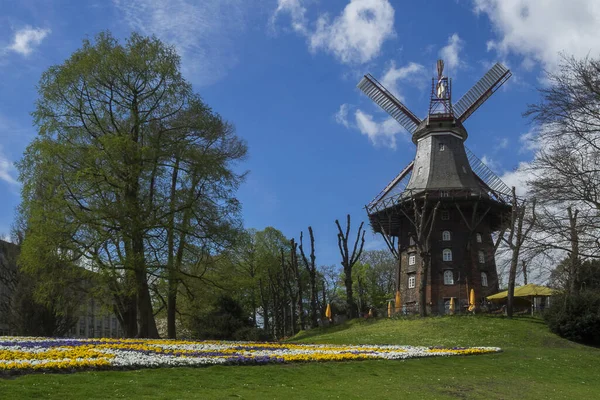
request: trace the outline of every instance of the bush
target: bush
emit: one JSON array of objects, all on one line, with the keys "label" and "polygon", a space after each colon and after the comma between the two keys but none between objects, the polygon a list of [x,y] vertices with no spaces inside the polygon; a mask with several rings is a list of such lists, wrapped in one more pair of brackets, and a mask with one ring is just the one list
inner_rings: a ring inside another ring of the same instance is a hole
[{"label": "bush", "polygon": [[582,291],[577,294],[558,296],[553,297],[551,305],[546,311],[544,317],[551,331],[567,339],[582,343],[594,345],[600,345],[600,293],[590,290]]},{"label": "bush", "polygon": [[254,327],[250,317],[244,310],[240,303],[228,295],[223,295],[216,299],[211,311],[195,317],[193,323],[193,333],[196,338],[203,339],[228,340],[267,340],[268,336],[265,331]]}]

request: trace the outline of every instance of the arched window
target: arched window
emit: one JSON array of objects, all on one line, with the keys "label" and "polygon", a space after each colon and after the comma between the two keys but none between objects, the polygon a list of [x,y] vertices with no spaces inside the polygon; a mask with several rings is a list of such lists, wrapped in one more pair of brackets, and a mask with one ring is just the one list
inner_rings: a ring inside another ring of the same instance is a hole
[{"label": "arched window", "polygon": [[448,270],[444,271],[444,285],[452,285],[454,284],[454,280],[453,273],[451,270]]},{"label": "arched window", "polygon": [[444,249],[443,252],[443,261],[452,261],[452,250],[450,249]]},{"label": "arched window", "polygon": [[442,234],[442,240],[445,241],[450,241],[451,239],[451,235],[450,231],[443,231]]},{"label": "arched window", "polygon": [[488,286],[488,282],[487,275],[485,272],[481,272],[481,286],[486,287]]},{"label": "arched window", "polygon": [[484,252],[480,250],[478,253],[478,260],[480,264],[484,264],[485,262],[485,256]]},{"label": "arched window", "polygon": [[476,239],[477,243],[482,243],[482,235],[480,233],[476,233]]}]

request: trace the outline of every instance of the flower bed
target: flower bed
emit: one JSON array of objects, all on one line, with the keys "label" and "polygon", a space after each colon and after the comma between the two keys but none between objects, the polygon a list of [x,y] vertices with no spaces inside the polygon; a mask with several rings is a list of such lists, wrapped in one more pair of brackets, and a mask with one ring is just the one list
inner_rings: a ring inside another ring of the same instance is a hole
[{"label": "flower bed", "polygon": [[7,372],[53,371],[69,371],[94,368],[103,369],[144,368],[186,366],[201,366],[215,364],[255,364],[324,361],[335,361],[377,359],[405,359],[419,357],[464,355],[499,352],[500,348],[490,347],[452,348],[379,345],[343,346],[339,345],[320,345],[244,342],[155,340],[147,339],[64,339],[21,337],[0,337],[0,371]]}]

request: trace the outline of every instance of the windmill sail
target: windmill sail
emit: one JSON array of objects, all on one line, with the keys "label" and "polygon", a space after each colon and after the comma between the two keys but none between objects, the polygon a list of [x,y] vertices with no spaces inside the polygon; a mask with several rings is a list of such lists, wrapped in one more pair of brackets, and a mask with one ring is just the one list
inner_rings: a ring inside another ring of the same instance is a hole
[{"label": "windmill sail", "polygon": [[467,155],[468,160],[472,170],[479,179],[490,189],[494,191],[504,195],[508,195],[511,193],[511,189],[486,165],[472,152],[465,146],[465,150]]},{"label": "windmill sail", "polygon": [[507,80],[512,76],[511,72],[500,63],[496,63],[458,102],[453,107],[454,113],[457,117],[456,119],[463,122],[501,86]]},{"label": "windmill sail", "polygon": [[383,109],[404,127],[408,132],[413,133],[421,122],[421,120],[417,117],[392,94],[386,89],[373,77],[369,73],[358,83],[357,87]]},{"label": "windmill sail", "polygon": [[372,201],[371,201],[367,207],[369,211],[371,211],[382,202],[399,194],[404,191],[409,181],[410,181],[412,169],[413,169],[414,161],[412,161],[379,193]]}]

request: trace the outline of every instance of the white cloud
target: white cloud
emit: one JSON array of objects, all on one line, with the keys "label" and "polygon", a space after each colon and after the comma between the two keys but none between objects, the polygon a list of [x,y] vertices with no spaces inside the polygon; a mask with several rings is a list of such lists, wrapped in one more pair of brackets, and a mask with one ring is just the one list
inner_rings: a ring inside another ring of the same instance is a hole
[{"label": "white cloud", "polygon": [[29,55],[34,49],[34,47],[38,46],[42,41],[51,31],[50,29],[34,28],[27,26],[16,32],[12,44],[7,47],[7,50],[13,51],[25,56]]},{"label": "white cloud", "polygon": [[454,72],[459,68],[462,64],[459,53],[464,48],[464,42],[456,32],[448,38],[448,44],[439,51],[439,55],[444,61],[447,71]]},{"label": "white cloud", "polygon": [[291,24],[294,31],[304,34],[307,34],[307,29],[306,8],[302,3],[302,0],[278,0],[278,4],[277,8],[273,14],[271,18],[271,24],[273,27],[275,23],[279,14],[286,13],[290,15],[291,20]]},{"label": "white cloud", "polygon": [[534,177],[530,169],[530,163],[526,162],[522,162],[512,171],[507,171],[499,178],[509,187],[515,187],[517,196],[526,196],[528,190],[528,186],[527,182]]},{"label": "white cloud", "polygon": [[292,29],[307,38],[310,50],[314,52],[321,50],[332,54],[343,63],[350,64],[360,64],[368,62],[379,55],[384,42],[395,35],[394,28],[394,10],[388,0],[350,0],[341,13],[332,20],[328,14],[320,14],[314,23],[310,23],[306,17],[307,9],[305,4],[308,0],[277,0],[277,7],[272,16],[271,21],[272,27],[281,14],[286,14],[290,16]]},{"label": "white cloud", "polygon": [[327,15],[321,15],[317,21],[316,31],[310,37],[310,49],[315,50],[322,49],[333,54],[343,63],[365,63],[378,56],[384,41],[394,36],[394,10],[388,0],[351,0],[340,15],[330,22]]},{"label": "white cloud", "polygon": [[403,67],[397,68],[394,61],[391,61],[388,69],[381,80],[382,85],[396,96],[401,101],[405,101],[398,88],[398,82],[401,80],[415,80],[412,78],[424,76],[425,72],[423,65],[412,62]]},{"label": "white cloud", "polygon": [[236,41],[246,27],[249,10],[257,6],[256,2],[244,0],[206,0],[202,1],[184,0],[112,0],[131,29],[147,35],[153,34],[169,44],[174,45],[182,59],[182,68],[188,79],[197,84],[210,84],[222,78],[237,62],[235,47]]},{"label": "white cloud", "polygon": [[498,149],[505,149],[507,148],[509,143],[509,139],[505,137],[498,139],[497,148]]},{"label": "white cloud", "polygon": [[482,163],[483,163],[489,168],[493,171],[496,172],[500,167],[500,163],[490,157],[486,155],[484,155],[481,158]]},{"label": "white cloud", "polygon": [[511,52],[525,57],[525,67],[530,67],[533,60],[542,63],[545,68],[552,70],[556,68],[560,60],[559,53],[561,52],[578,57],[584,57],[589,54],[596,56],[600,53],[600,2],[596,0],[573,0],[569,1],[559,0],[474,0],[474,9],[476,13],[483,13],[488,16],[498,36],[498,40],[488,42],[488,49],[496,49],[502,56]]},{"label": "white cloud", "polygon": [[16,173],[16,170],[13,163],[3,154],[1,146],[0,148],[0,180],[5,182],[12,186],[18,186],[19,184],[15,177]]},{"label": "white cloud", "polygon": [[367,136],[373,145],[388,147],[392,149],[396,149],[396,136],[400,133],[407,132],[391,117],[381,122],[376,122],[373,118],[373,116],[358,109],[355,113],[356,128],[362,133]]},{"label": "white cloud", "polygon": [[340,108],[336,114],[334,116],[336,122],[348,128],[350,127],[350,123],[348,119],[348,111],[349,105],[347,104],[341,104]]}]

